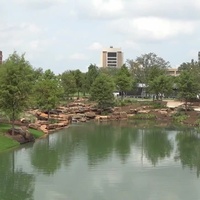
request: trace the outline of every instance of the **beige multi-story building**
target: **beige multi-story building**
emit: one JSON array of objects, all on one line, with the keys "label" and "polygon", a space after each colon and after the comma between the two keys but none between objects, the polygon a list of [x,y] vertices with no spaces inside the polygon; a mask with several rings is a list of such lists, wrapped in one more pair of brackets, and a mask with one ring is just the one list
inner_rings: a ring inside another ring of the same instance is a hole
[{"label": "beige multi-story building", "polygon": [[168,68],[167,71],[168,74],[172,76],[179,76],[180,75],[180,71],[176,68]]},{"label": "beige multi-story building", "polygon": [[0,50],[0,64],[2,64],[3,60],[2,50],[1,52]]},{"label": "beige multi-story building", "polygon": [[120,68],[123,64],[123,51],[122,53],[121,48],[113,48],[111,45],[110,48],[107,48],[102,51],[101,58],[101,66],[104,67],[113,67]]}]

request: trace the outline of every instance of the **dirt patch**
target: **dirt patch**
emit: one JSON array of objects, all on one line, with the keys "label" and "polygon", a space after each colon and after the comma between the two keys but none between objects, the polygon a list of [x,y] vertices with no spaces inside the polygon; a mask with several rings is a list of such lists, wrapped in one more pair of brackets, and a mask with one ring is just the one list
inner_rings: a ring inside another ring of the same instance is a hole
[{"label": "dirt patch", "polygon": [[[125,112],[129,113],[131,111],[146,110],[150,110],[149,114],[151,114],[155,116],[156,118],[156,122],[157,120],[160,125],[162,123],[169,124],[173,122],[173,117],[171,116],[177,112],[179,112],[179,108],[184,109],[184,102],[171,100],[167,101],[163,101],[162,104],[163,108],[157,109],[152,107],[154,106],[150,105],[147,105],[145,101],[144,104],[142,102],[129,105],[130,106],[123,106],[119,108],[121,112]],[[197,125],[196,123],[200,117],[200,102],[191,102],[193,103],[189,103],[190,111],[184,111],[187,116],[187,119],[186,119],[181,123],[192,126],[196,126]]]}]

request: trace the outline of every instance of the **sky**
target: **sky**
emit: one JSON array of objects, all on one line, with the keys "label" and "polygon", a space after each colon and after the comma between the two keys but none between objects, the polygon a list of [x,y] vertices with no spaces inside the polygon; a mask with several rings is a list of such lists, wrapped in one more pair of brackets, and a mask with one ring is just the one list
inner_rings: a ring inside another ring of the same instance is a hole
[{"label": "sky", "polygon": [[30,63],[35,68],[51,69],[54,73],[59,74],[65,71],[79,69],[83,72],[87,72],[89,64],[95,64],[100,67],[101,61],[101,50],[110,46],[121,48],[124,53],[124,62],[128,59],[135,59],[144,54],[152,52],[165,60],[170,62],[172,68],[177,68],[182,62],[190,62],[192,59],[197,60],[198,51],[200,51],[200,0],[1,0],[0,5],[0,49],[3,53],[4,60],[15,51],[20,55],[25,53],[25,57]]}]

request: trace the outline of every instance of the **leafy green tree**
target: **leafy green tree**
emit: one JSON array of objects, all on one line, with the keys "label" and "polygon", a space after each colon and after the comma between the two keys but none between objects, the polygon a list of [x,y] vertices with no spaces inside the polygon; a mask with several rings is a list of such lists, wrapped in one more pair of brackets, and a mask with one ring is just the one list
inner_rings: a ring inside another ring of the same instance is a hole
[{"label": "leafy green tree", "polygon": [[159,57],[154,53],[147,53],[149,54],[144,54],[139,57],[136,58],[136,62],[140,64],[144,69],[147,69],[153,66],[159,66],[161,68],[165,69],[169,67],[170,66],[168,61],[167,63],[163,58]]},{"label": "leafy green tree", "polygon": [[185,62],[181,64],[178,68],[178,70],[182,71],[183,70],[190,70],[191,68],[191,63],[187,62],[185,64]]},{"label": "leafy green tree", "polygon": [[95,80],[91,88],[90,95],[91,93],[91,99],[97,101],[98,103],[99,108],[102,109],[106,108],[113,105],[114,101],[114,97],[113,93],[114,89],[114,84],[111,78],[108,76],[104,74],[100,74]]},{"label": "leafy green tree", "polygon": [[88,78],[87,71],[86,73],[82,73],[82,90],[81,88],[84,97],[85,95],[86,97],[86,93],[89,93],[91,87],[92,86],[88,84],[88,81],[87,76]]},{"label": "leafy green tree", "polygon": [[173,82],[171,77],[166,75],[161,75],[157,77],[156,78],[149,82],[149,91],[154,94],[155,94],[157,100],[159,99],[159,95],[162,101],[162,99],[163,95],[167,95],[171,93],[169,92],[172,92],[173,86]]},{"label": "leafy green tree", "polygon": [[178,68],[179,71],[188,70],[198,70],[199,72],[200,67],[199,62],[193,60],[190,62],[185,62],[181,64]]},{"label": "leafy green tree", "polygon": [[196,78],[197,76],[199,80],[200,76],[200,63],[196,61],[194,61],[192,60],[191,62],[183,63],[178,67],[178,69],[180,72],[185,71],[190,71],[195,74]]},{"label": "leafy green tree", "polygon": [[33,78],[35,83],[39,78],[40,77],[44,74],[42,73],[44,73],[42,68],[34,68],[33,71]]},{"label": "leafy green tree", "polygon": [[178,94],[179,98],[183,99],[185,102],[185,107],[187,111],[187,105],[190,100],[196,98],[197,96],[200,92],[199,79],[196,73],[193,72],[195,71],[189,70],[183,70],[180,74],[178,78]]},{"label": "leafy green tree", "polygon": [[[139,57],[137,57],[135,63],[137,63],[137,69],[140,74],[140,78],[141,78],[140,82],[148,85],[148,80],[149,82],[152,78],[152,76],[155,72],[158,73],[158,72],[161,73],[162,71],[166,71],[166,69],[170,67],[169,62],[165,61],[163,58],[159,57],[154,53],[149,53],[147,54],[142,55]],[[154,76],[155,78],[155,75]]]},{"label": "leafy green tree", "polygon": [[137,62],[132,59],[128,59],[126,62],[127,65],[130,73],[132,77],[136,82],[137,83],[143,83],[144,81],[144,74],[143,69],[140,64],[140,63]]},{"label": "leafy green tree", "polygon": [[74,76],[76,83],[76,87],[78,95],[78,100],[80,95],[78,94],[82,91],[83,85],[83,77],[82,72],[78,69],[74,71],[71,71],[71,72]]},{"label": "leafy green tree", "polygon": [[124,65],[123,65],[120,70],[116,76],[115,80],[117,91],[118,89],[121,93],[121,97],[123,98],[125,92],[126,92],[131,89],[131,85],[132,81],[130,75],[130,74],[127,67]]},{"label": "leafy green tree", "polygon": [[64,91],[64,96],[65,94],[68,99],[70,98],[68,97],[76,92],[76,81],[73,75],[73,74],[68,71],[64,71],[66,72],[63,72],[61,76],[61,80]]},{"label": "leafy green tree", "polygon": [[25,110],[28,106],[29,105],[30,95],[32,90],[33,74],[33,70],[31,66],[28,61],[25,60],[25,56],[23,53],[21,56],[16,53],[18,52],[14,52],[14,53],[10,55],[8,59],[1,65],[0,72],[0,109],[8,115],[12,123],[12,134],[14,134],[14,122],[17,118],[19,114]]},{"label": "leafy green tree", "polygon": [[99,69],[99,73],[102,73],[107,75],[111,77],[114,77],[116,74],[117,76],[117,74],[120,69],[119,68],[111,67],[102,67]]},{"label": "leafy green tree", "polygon": [[49,111],[48,112],[48,120],[49,118],[50,110],[54,109],[58,104],[60,100],[60,98],[63,93],[63,89],[58,78],[54,74],[51,70],[46,70],[44,73],[38,80],[34,87],[34,90],[36,105],[40,107],[41,109]]},{"label": "leafy green tree", "polygon": [[154,80],[156,78],[161,75],[167,75],[166,71],[167,73],[166,69],[160,68],[159,66],[155,65],[151,67],[146,70],[147,74],[146,75],[147,84],[149,84],[149,82]]},{"label": "leafy green tree", "polygon": [[98,76],[99,75],[99,71],[98,67],[94,64],[95,65],[91,64],[90,65],[88,68],[87,77],[88,86],[89,85],[90,87]]}]

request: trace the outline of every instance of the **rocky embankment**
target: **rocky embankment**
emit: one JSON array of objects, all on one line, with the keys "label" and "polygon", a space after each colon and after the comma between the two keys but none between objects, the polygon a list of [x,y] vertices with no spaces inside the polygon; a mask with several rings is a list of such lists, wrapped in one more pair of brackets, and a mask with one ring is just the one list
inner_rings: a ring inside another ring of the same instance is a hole
[{"label": "rocky embankment", "polygon": [[[95,120],[100,122],[104,121],[121,120],[126,120],[130,118],[135,119],[152,119],[157,121],[157,125],[162,123],[166,125],[172,122],[173,115],[176,114],[182,105],[172,106],[167,106],[167,102],[165,105],[167,107],[160,109],[155,109],[150,106],[141,106],[141,104],[132,104],[128,106],[110,108],[110,109],[103,112],[108,114],[106,115],[101,115],[101,111],[97,107],[95,104],[84,103],[77,101],[64,106],[58,107],[57,109],[50,111],[49,120],[47,112],[42,112],[38,110],[31,110],[27,112],[28,115],[34,117],[34,120],[30,120],[30,118],[26,117],[21,119],[22,126],[20,128],[16,128],[14,137],[18,142],[23,143],[34,141],[34,139],[31,135],[27,130],[28,127],[36,130],[40,130],[46,134],[68,127],[69,124],[74,123],[81,123],[86,122],[91,120]],[[191,111],[187,111],[187,118],[182,122],[185,124],[194,126],[199,119],[199,110],[195,110],[191,109]],[[11,135],[11,130],[9,130],[7,134]]]},{"label": "rocky embankment", "polygon": [[[49,119],[47,112],[42,112],[38,110],[32,110],[27,113],[31,114],[31,115],[35,116],[35,123],[28,123],[28,126],[31,128],[43,131],[46,134],[53,132],[66,127],[71,123],[86,122],[92,120],[102,121],[119,120],[126,120],[130,118],[134,118],[136,119],[139,115],[138,119],[149,119],[153,118],[157,120],[169,122],[171,121],[171,116],[178,111],[174,108],[168,107],[160,109],[154,109],[150,106],[144,106],[134,105],[119,107],[115,107],[111,109],[106,111],[107,115],[101,115],[101,111],[93,104],[83,103],[78,101],[69,104],[65,106],[59,107],[56,109],[51,111]],[[21,121],[25,123],[29,120],[24,117]]]}]

